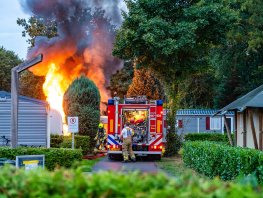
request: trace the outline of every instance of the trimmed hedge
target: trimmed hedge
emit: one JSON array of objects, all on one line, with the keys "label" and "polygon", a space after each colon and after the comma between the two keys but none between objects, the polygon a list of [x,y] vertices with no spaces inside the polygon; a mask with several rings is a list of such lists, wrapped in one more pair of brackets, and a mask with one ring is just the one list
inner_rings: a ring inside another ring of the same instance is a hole
[{"label": "trimmed hedge", "polygon": [[56,166],[66,167],[67,168],[71,167],[74,162],[82,160],[82,155],[81,150],[77,149],[73,150],[69,149],[49,148],[51,149],[43,148],[35,148],[19,147],[14,149],[7,147],[0,147],[0,158],[7,158],[13,160],[15,160],[17,155],[45,155],[45,167],[49,170],[54,170]]},{"label": "trimmed hedge", "polygon": [[[51,135],[51,147],[54,148],[71,148],[72,146],[72,138],[71,136],[55,135]],[[79,149],[83,149],[82,150],[83,155],[85,155],[92,152],[93,150],[92,146],[90,144],[90,137],[88,136],[84,136],[76,135],[74,136],[75,142],[75,148]]]},{"label": "trimmed hedge", "polygon": [[[187,141],[212,141],[221,142],[225,142],[229,143],[229,140],[227,134],[211,133],[188,133],[190,134],[185,134],[184,138],[186,142]],[[232,140],[234,140],[234,136],[235,135],[231,134],[232,138]]]},{"label": "trimmed hedge", "polygon": [[244,184],[227,182],[223,182],[218,179],[212,180],[206,180],[189,175],[180,177],[176,179],[167,176],[163,174],[117,173],[119,172],[103,172],[91,174],[84,174],[78,170],[74,171],[67,170],[67,171],[60,170],[53,172],[49,172],[41,170],[27,172],[20,170],[9,169],[5,167],[4,170],[0,171],[0,190],[2,197],[18,197],[22,198],[35,197],[62,197],[66,198],[77,197],[88,197],[92,198],[101,197],[107,198],[108,197],[135,197],[146,198],[151,197],[155,198],[160,197],[164,198],[177,197],[236,197],[240,198],[247,197],[259,198],[262,197],[262,189],[252,187],[251,184]]},{"label": "trimmed hedge", "polygon": [[[90,137],[88,136],[82,136],[76,135],[75,137],[74,135],[75,144],[75,148],[80,149],[82,150],[82,154],[84,155],[88,155],[87,154],[92,152],[92,148],[90,144]],[[60,145],[61,148],[72,148],[72,137],[70,136],[66,136],[63,141]]]},{"label": "trimmed hedge", "polygon": [[238,175],[243,174],[247,175],[251,174],[255,174],[259,181],[263,183],[263,152],[258,150],[238,147],[232,147],[224,144],[220,144],[206,141],[205,142],[195,141],[188,141],[183,146],[184,151],[183,154],[183,160],[186,166],[192,168],[198,172],[207,176],[211,178],[218,176],[224,180],[231,180],[237,177]]},{"label": "trimmed hedge", "polygon": [[64,136],[62,135],[57,135],[51,134],[50,139],[50,147],[55,148],[59,148],[61,143],[63,142]]}]

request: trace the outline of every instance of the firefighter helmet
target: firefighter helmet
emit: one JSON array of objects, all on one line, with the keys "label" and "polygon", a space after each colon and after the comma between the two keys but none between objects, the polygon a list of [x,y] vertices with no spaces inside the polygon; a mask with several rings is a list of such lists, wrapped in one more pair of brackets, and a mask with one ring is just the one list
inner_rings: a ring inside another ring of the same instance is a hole
[{"label": "firefighter helmet", "polygon": [[99,128],[103,128],[103,124],[101,122],[99,125]]}]

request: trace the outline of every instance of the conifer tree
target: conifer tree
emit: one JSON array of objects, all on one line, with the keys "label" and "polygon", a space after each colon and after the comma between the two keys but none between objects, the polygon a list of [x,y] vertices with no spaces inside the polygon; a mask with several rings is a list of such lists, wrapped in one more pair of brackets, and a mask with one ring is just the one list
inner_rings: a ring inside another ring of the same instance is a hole
[{"label": "conifer tree", "polygon": [[91,137],[91,141],[93,140],[96,134],[100,118],[100,95],[99,91],[94,82],[90,80],[84,76],[83,76],[74,80],[67,90],[64,95],[63,106],[66,116],[79,116],[79,135],[86,135]]},{"label": "conifer tree", "polygon": [[134,76],[132,83],[129,87],[127,94],[129,96],[143,95],[147,96],[148,99],[163,99],[164,97],[164,91],[161,83],[160,82],[154,75],[151,71],[152,70],[142,69],[135,69]]}]

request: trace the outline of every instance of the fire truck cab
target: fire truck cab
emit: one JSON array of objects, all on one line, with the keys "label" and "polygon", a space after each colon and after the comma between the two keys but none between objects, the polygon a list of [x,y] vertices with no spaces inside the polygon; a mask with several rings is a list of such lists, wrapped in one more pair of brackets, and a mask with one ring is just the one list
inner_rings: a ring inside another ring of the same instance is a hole
[{"label": "fire truck cab", "polygon": [[145,96],[137,96],[135,97],[124,98],[124,103],[120,104],[118,96],[108,100],[108,119],[107,142],[108,154],[109,158],[113,158],[117,155],[122,154],[122,142],[120,138],[120,135],[125,123],[130,123],[130,128],[132,128],[134,132],[133,139],[133,150],[136,156],[154,156],[155,159],[161,159],[162,152],[163,148],[163,128],[164,124],[163,119],[163,100],[154,100],[148,101]]}]

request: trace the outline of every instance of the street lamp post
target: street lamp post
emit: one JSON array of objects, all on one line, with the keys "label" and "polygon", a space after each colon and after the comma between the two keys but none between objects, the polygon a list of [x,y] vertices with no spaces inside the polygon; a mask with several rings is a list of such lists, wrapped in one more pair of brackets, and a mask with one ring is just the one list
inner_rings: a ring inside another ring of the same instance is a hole
[{"label": "street lamp post", "polygon": [[17,66],[13,68],[12,67],[11,74],[11,146],[12,148],[16,148],[17,147],[18,131],[18,111],[19,105],[18,98],[19,78],[19,73],[41,62],[42,62],[43,56],[42,54],[41,54],[36,57]]}]

